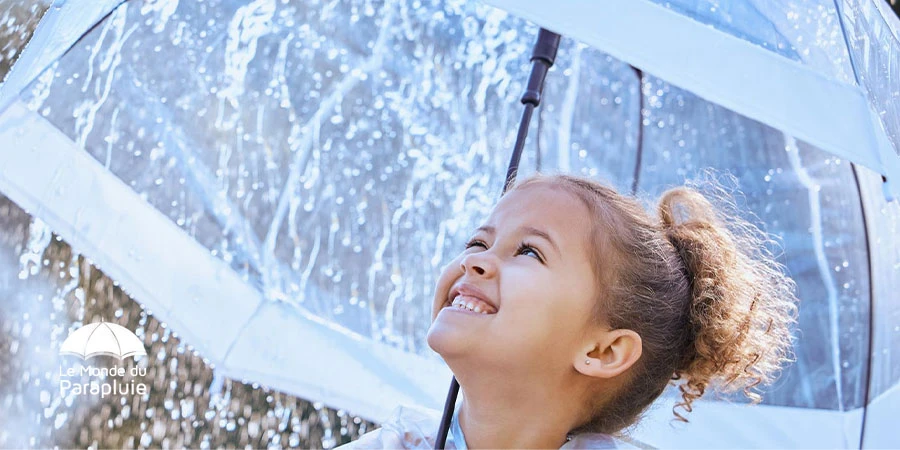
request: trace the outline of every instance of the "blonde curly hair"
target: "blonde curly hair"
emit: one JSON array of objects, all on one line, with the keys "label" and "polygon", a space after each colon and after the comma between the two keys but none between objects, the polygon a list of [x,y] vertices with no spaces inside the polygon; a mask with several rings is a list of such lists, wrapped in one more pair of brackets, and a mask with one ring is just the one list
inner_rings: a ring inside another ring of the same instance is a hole
[{"label": "blonde curly hair", "polygon": [[629,370],[626,384],[614,394],[597,392],[584,407],[582,424],[571,431],[616,434],[639,421],[642,414],[670,383],[679,387],[682,397],[673,410],[676,420],[688,422],[678,408],[690,413],[692,403],[711,388],[723,393],[741,390],[754,403],[761,401],[759,386],[773,382],[783,364],[792,361],[792,327],[797,319],[796,285],[766,246],[777,242],[738,214],[732,198],[708,169],[705,179],[667,190],[658,198],[657,217],[651,217],[636,197],[624,195],[592,179],[564,174],[534,174],[518,181],[509,192],[536,183],[547,183],[572,193],[585,204],[593,217],[591,261],[598,284],[607,287],[596,301],[593,315],[596,323],[637,332],[642,337],[642,356]]}]

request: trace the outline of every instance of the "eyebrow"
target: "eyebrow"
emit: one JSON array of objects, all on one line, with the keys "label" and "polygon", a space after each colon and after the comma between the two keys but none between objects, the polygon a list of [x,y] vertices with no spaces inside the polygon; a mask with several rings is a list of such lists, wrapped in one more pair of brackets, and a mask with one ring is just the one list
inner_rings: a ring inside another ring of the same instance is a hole
[{"label": "eyebrow", "polygon": [[[528,235],[531,235],[539,237],[545,240],[550,243],[555,250],[556,250],[557,254],[561,254],[560,249],[547,232],[534,227],[528,226],[523,226],[518,229],[524,232]],[[491,235],[495,234],[495,228],[491,226],[482,226],[478,228],[477,227],[476,232],[483,231]]]}]

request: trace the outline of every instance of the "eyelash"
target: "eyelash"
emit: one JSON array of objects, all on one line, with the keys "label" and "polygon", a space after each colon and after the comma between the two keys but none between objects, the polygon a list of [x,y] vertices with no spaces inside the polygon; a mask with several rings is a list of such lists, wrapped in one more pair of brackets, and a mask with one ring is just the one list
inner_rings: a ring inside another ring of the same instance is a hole
[{"label": "eyelash", "polygon": [[[533,245],[526,241],[523,241],[517,250],[517,254],[524,250],[532,250],[535,254],[537,258],[541,263],[543,260],[536,248]],[[481,241],[476,239],[473,239],[466,243],[465,248],[468,249],[476,245],[482,245],[486,250],[487,246]]]}]

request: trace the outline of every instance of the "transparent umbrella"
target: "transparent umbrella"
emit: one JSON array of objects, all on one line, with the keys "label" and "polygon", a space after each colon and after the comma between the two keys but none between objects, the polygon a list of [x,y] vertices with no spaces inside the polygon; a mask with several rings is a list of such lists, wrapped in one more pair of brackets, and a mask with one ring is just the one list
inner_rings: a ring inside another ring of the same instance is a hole
[{"label": "transparent umbrella", "polygon": [[[651,196],[709,166],[734,172],[746,197],[743,204],[785,241],[784,262],[799,285],[802,302],[798,358],[757,409],[711,399],[698,405],[686,430],[670,429],[666,395],[635,437],[654,445],[858,447],[890,443],[888,420],[896,415],[900,361],[898,317],[900,206],[885,199],[896,194],[897,78],[882,75],[899,66],[895,18],[876,1],[844,4],[741,2],[733,5],[633,2],[603,12],[585,2],[567,2],[550,12],[529,4],[401,1],[355,1],[299,4],[270,1],[54,2],[0,89],[0,191],[48,225],[214,363],[217,375],[251,380],[372,419],[383,419],[398,402],[440,409],[451,374],[424,342],[435,278],[500,195],[521,109],[519,102],[538,25],[564,35],[523,155],[522,171],[556,169],[606,179],[622,191]],[[595,27],[574,20],[594,16]],[[777,75],[759,76],[759,66]]]}]

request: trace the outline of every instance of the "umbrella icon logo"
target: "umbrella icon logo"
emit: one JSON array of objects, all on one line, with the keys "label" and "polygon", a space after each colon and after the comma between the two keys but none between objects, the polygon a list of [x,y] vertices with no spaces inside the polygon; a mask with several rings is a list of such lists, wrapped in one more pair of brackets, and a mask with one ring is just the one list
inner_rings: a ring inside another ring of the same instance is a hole
[{"label": "umbrella icon logo", "polygon": [[130,356],[146,356],[146,351],[141,341],[133,332],[122,326],[103,321],[86,325],[72,332],[62,344],[59,355],[67,355],[78,356],[85,360],[92,357],[101,355],[117,357],[120,361]]}]

